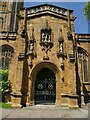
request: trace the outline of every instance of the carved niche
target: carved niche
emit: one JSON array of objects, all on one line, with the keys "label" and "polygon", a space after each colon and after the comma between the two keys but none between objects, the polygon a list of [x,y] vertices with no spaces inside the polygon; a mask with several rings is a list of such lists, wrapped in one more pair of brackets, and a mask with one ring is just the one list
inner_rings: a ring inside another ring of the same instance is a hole
[{"label": "carved niche", "polygon": [[32,67],[34,65],[32,63],[32,59],[35,59],[33,58],[37,56],[36,51],[36,43],[34,33],[34,28],[32,28],[32,35],[30,36],[30,40],[28,40],[28,50],[27,55],[30,56],[30,62],[29,66]]},{"label": "carved niche", "polygon": [[43,60],[49,60],[48,53],[48,51],[52,48],[53,44],[52,37],[52,31],[50,26],[48,25],[48,21],[46,19],[45,26],[42,30],[41,28],[41,36],[40,45],[44,48],[42,50],[46,51],[45,52],[45,57],[44,55]]},{"label": "carved niche", "polygon": [[58,44],[58,48],[57,57],[61,59],[60,67],[63,69],[64,69],[64,58],[66,57],[66,53],[64,51],[64,39],[62,34],[62,30],[60,28],[59,33]]}]

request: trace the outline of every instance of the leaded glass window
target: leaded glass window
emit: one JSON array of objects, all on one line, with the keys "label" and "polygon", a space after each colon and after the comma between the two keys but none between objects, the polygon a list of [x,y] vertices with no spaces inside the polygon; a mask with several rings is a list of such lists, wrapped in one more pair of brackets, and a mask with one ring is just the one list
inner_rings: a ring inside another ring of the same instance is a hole
[{"label": "leaded glass window", "polygon": [[87,69],[88,71],[87,67],[88,69],[87,64],[87,60],[85,60],[87,59],[83,60],[83,70],[84,78],[84,82],[88,82],[88,72]]},{"label": "leaded glass window", "polygon": [[79,62],[81,66],[81,70],[82,78],[83,82],[88,82],[88,57],[86,53],[81,49],[78,49],[78,56]]},{"label": "leaded glass window", "polygon": [[14,51],[12,47],[8,45],[3,45],[1,48],[0,61],[0,68],[4,68],[4,69],[9,67],[9,64]]}]

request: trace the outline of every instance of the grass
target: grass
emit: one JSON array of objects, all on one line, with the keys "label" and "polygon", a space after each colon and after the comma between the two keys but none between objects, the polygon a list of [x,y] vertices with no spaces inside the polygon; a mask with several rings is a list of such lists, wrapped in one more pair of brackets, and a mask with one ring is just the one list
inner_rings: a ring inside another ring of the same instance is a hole
[{"label": "grass", "polygon": [[0,108],[11,108],[11,105],[8,103],[6,103],[0,102]]}]

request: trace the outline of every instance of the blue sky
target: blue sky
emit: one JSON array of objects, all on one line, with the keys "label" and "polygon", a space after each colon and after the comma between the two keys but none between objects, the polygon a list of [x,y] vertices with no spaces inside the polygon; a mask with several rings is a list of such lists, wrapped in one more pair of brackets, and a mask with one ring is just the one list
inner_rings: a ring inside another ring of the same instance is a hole
[{"label": "blue sky", "polygon": [[88,33],[88,22],[85,17],[84,14],[83,10],[85,6],[85,2],[25,2],[24,5],[25,7],[29,7],[42,4],[47,3],[61,7],[72,9],[74,10],[74,16],[77,17],[77,18],[74,23],[75,27],[75,32],[78,33]]}]

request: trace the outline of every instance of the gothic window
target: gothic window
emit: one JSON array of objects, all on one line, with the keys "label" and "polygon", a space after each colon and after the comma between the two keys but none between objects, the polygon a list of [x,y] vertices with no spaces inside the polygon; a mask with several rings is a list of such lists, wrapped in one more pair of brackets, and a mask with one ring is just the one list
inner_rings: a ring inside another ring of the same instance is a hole
[{"label": "gothic window", "polygon": [[88,72],[87,69],[88,71],[87,66],[87,60],[85,58],[83,61],[83,70],[84,78],[84,82],[88,82]]},{"label": "gothic window", "polygon": [[79,61],[81,68],[81,73],[83,81],[84,82],[88,82],[88,58],[87,54],[82,50],[84,49],[80,50],[82,49],[78,49],[78,55]]},{"label": "gothic window", "polygon": [[0,5],[2,9],[2,11],[7,11],[7,6],[8,2],[1,2]]},{"label": "gothic window", "polygon": [[14,50],[11,46],[7,45],[2,45],[1,50],[2,48],[2,50],[0,58],[0,68],[4,68],[4,69],[9,67],[9,64],[14,51]]},{"label": "gothic window", "polygon": [[9,57],[6,57],[5,62],[5,67],[8,68],[9,67],[9,63],[10,59]]}]

